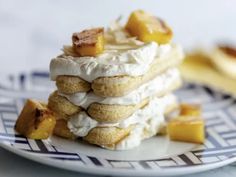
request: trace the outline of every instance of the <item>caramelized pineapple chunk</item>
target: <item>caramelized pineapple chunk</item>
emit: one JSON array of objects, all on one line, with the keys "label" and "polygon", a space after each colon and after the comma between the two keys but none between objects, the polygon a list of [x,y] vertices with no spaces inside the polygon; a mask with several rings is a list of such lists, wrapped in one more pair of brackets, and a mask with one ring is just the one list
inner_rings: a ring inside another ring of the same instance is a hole
[{"label": "caramelized pineapple chunk", "polygon": [[47,108],[46,104],[41,103],[34,100],[28,99],[25,104],[23,109],[20,114],[16,122],[15,129],[21,134],[29,138],[34,139],[46,139],[52,134],[54,127],[56,123],[56,119],[53,112]]},{"label": "caramelized pineapple chunk", "polygon": [[95,56],[103,52],[104,48],[104,29],[102,28],[93,28],[95,29],[85,30],[83,31],[78,33],[74,33],[72,37],[73,45],[74,48],[77,53],[81,56]]},{"label": "caramelized pineapple chunk", "polygon": [[200,117],[184,116],[180,116],[176,118],[171,120],[168,124],[167,127],[167,131],[171,140],[182,141],[186,142],[199,143],[203,143],[205,138],[204,123],[203,119],[199,118]]},{"label": "caramelized pineapple chunk", "polygon": [[139,40],[143,41],[144,42],[149,42],[154,41],[158,43],[159,44],[164,44],[169,42],[172,38],[173,33],[169,26],[162,20],[146,12],[141,10],[137,10],[132,13],[131,14],[126,25],[126,28],[131,35],[133,36],[137,36]]},{"label": "caramelized pineapple chunk", "polygon": [[189,105],[191,104],[181,104],[180,107],[180,115],[196,116],[201,116],[201,109],[200,105],[194,104]]}]

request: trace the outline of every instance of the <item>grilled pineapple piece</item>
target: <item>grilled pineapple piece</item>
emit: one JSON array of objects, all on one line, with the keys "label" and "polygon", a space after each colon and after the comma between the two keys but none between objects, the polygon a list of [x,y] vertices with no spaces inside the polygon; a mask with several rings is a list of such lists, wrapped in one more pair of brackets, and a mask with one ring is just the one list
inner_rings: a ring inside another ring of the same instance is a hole
[{"label": "grilled pineapple piece", "polygon": [[56,119],[53,112],[47,108],[46,104],[41,103],[34,100],[28,99],[25,104],[23,109],[20,114],[16,122],[15,129],[21,134],[29,138],[34,139],[46,139],[52,134],[54,127],[56,123]]},{"label": "grilled pineapple piece", "polygon": [[180,116],[176,118],[171,120],[168,124],[167,127],[167,131],[171,140],[182,141],[186,142],[199,143],[203,143],[205,138],[204,123],[203,119],[199,118],[200,117],[186,116]]},{"label": "grilled pineapple piece", "polygon": [[194,104],[196,105],[192,104],[191,105],[189,104],[181,104],[180,107],[180,115],[196,116],[201,116],[201,109],[200,105]]},{"label": "grilled pineapple piece", "polygon": [[76,136],[71,132],[70,131],[67,126],[67,121],[63,119],[60,119],[56,121],[56,125],[53,132],[54,135],[62,137],[68,139],[76,139]]},{"label": "grilled pineapple piece", "polygon": [[138,10],[131,13],[131,14],[126,25],[126,28],[131,35],[133,36],[137,36],[139,40],[143,41],[144,42],[149,42],[154,41],[158,43],[159,44],[164,44],[169,42],[172,38],[173,33],[169,26],[162,20],[158,18],[153,16],[142,10]]},{"label": "grilled pineapple piece", "polygon": [[102,28],[93,28],[95,29],[85,30],[83,31],[78,33],[74,33],[72,37],[73,45],[74,48],[77,53],[81,56],[95,56],[103,52],[104,48],[104,29]]}]

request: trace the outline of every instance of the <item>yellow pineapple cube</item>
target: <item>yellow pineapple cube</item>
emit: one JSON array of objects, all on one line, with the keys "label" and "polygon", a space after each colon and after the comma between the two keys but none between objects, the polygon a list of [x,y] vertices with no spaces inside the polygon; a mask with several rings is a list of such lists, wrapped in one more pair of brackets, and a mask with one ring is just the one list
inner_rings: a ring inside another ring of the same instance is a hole
[{"label": "yellow pineapple cube", "polygon": [[131,13],[131,14],[126,25],[126,28],[129,33],[133,36],[137,36],[139,40],[143,41],[144,42],[149,42],[154,41],[158,43],[159,44],[163,44],[167,43],[171,40],[173,35],[172,31],[168,25],[162,20],[142,10],[138,10]]},{"label": "yellow pineapple cube", "polygon": [[95,56],[103,52],[104,48],[104,29],[102,28],[95,28],[93,29],[85,30],[81,32],[73,34],[72,38],[74,50],[81,56]]},{"label": "yellow pineapple cube", "polygon": [[167,131],[170,139],[172,140],[188,142],[197,143],[203,143],[205,139],[204,120],[198,117],[184,116],[180,116],[178,117],[173,119],[168,123],[167,127]]},{"label": "yellow pineapple cube", "polygon": [[53,112],[47,108],[46,104],[42,103],[39,102],[34,100],[28,99],[25,104],[16,122],[15,129],[21,134],[29,138],[34,139],[46,139],[52,134],[54,127],[56,123],[56,119]]},{"label": "yellow pineapple cube", "polygon": [[193,116],[199,116],[197,117],[201,116],[201,109],[200,105],[194,104],[180,104],[180,115]]}]

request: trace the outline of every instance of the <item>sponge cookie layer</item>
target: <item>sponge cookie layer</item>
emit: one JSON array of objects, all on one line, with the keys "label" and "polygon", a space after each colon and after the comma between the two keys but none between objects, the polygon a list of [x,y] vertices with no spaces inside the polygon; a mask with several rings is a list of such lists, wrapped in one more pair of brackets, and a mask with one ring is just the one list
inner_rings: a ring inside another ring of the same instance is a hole
[{"label": "sponge cookie layer", "polygon": [[77,76],[57,76],[56,80],[56,84],[59,91],[66,94],[68,93],[70,94],[82,91],[86,91],[90,89],[90,87],[93,89],[94,93],[98,95],[107,97],[112,96],[121,96],[125,95],[134,90],[143,84],[154,78],[165,71],[170,68],[172,68],[179,64],[182,60],[182,53],[181,53],[177,50],[173,50],[171,54],[162,59],[158,59],[153,61],[150,66],[149,70],[143,75],[139,76],[130,76],[126,75],[122,76],[104,77],[96,78],[98,79],[93,80],[91,84],[88,82],[83,80]]},{"label": "sponge cookie layer", "polygon": [[[126,138],[135,127],[137,125],[130,125],[130,126],[126,128],[110,127],[97,127],[92,129],[83,139],[88,142],[108,149],[115,149],[116,145]],[[54,135],[62,137],[68,139],[75,139],[75,135],[73,135],[70,131],[67,126],[67,121],[65,120],[57,120],[57,122],[54,131]],[[165,111],[165,114],[168,114],[177,108],[177,105],[173,104],[168,106]],[[148,137],[147,133],[144,129],[143,132],[143,137]]]},{"label": "sponge cookie layer", "polygon": [[90,83],[87,82],[78,77],[74,76],[58,76],[56,79],[56,85],[59,91],[67,94],[71,94],[77,92],[86,92],[90,90]]},{"label": "sponge cookie layer", "polygon": [[[88,107],[87,112],[91,117],[99,122],[116,122],[125,119],[131,115],[137,110],[143,107],[144,106],[149,102],[149,98],[145,98],[147,99],[143,99],[140,103],[133,105],[116,105],[112,104],[112,105],[107,104],[93,103]],[[56,112],[58,118],[68,119],[69,117],[70,116],[74,114],[78,113],[83,109],[80,107],[75,105],[68,100],[64,97],[59,95],[58,94],[57,90],[50,95],[48,102],[49,108],[55,112]],[[181,80],[177,80],[171,84],[168,88],[157,93],[154,96],[160,97],[178,88],[181,84]]]},{"label": "sponge cookie layer", "polygon": [[63,119],[59,119],[61,120],[57,120],[56,123],[55,127],[54,128],[53,134],[60,137],[68,139],[72,139],[72,140],[76,139],[76,136],[71,132],[70,131],[67,126],[67,121]]},{"label": "sponge cookie layer", "polygon": [[[114,147],[114,144],[118,143],[118,142],[129,134],[133,127],[134,126],[130,126],[130,127],[124,129],[115,127],[101,127],[92,129],[87,136],[83,137],[84,140],[92,144],[94,144],[102,146],[106,146],[111,148]],[[62,120],[57,120],[56,126],[55,126],[53,134],[60,137],[73,140],[77,138],[76,137],[73,133],[71,133],[67,126],[67,122],[68,121],[60,119]]]},{"label": "sponge cookie layer", "polygon": [[[84,137],[82,138],[92,144],[94,144],[102,147],[108,149],[112,150],[117,149],[117,145],[118,146],[124,142],[121,141],[125,141],[126,137],[130,136],[130,134],[136,133],[135,130],[137,128],[138,124],[133,124],[135,125],[130,125],[130,126],[126,128],[108,127],[97,127],[93,129]],[[162,125],[159,121],[157,129],[153,131],[148,130],[145,128],[141,130],[140,141],[143,139],[153,136],[158,132]],[[173,105],[175,104],[168,106],[165,111],[165,114],[167,114],[171,112],[176,109],[177,105]],[[130,147],[121,147],[123,148],[118,148],[120,150],[124,150]],[[150,119],[148,119],[147,123],[149,124],[153,124],[152,123]],[[134,144],[133,147],[137,145],[135,144]],[[130,132],[134,130],[134,132]]]},{"label": "sponge cookie layer", "polygon": [[101,146],[109,146],[113,144],[117,144],[122,139],[128,135],[133,128],[135,126],[130,126],[126,128],[108,127],[101,127],[92,129],[85,137],[83,137],[84,140],[92,144],[95,144]]},{"label": "sponge cookie layer", "polygon": [[[149,98],[146,98],[139,103],[135,105],[111,105],[105,104],[93,103],[88,107],[87,111],[88,113],[91,117],[99,122],[114,122],[121,121],[124,119],[125,119],[131,115],[137,110],[141,108],[146,105],[149,101]],[[176,80],[168,89],[164,90],[161,91],[163,92],[156,93],[156,95],[154,96],[160,97],[169,93],[174,90],[175,90],[180,87],[181,83],[181,81],[180,80]]]},{"label": "sponge cookie layer", "polygon": [[153,79],[157,76],[164,72],[168,69],[176,66],[181,63],[182,59],[182,57],[181,57],[176,54],[175,57],[171,57],[162,61],[163,60],[156,60],[152,63],[150,68],[144,75],[135,77],[127,76],[106,77],[102,77],[94,80],[91,86],[95,94],[107,97],[111,96],[112,97],[121,96],[125,95],[134,90],[143,84]]},{"label": "sponge cookie layer", "polygon": [[54,91],[49,97],[48,101],[48,105],[49,109],[55,112],[57,119],[68,119],[68,116],[70,116],[81,111],[81,108],[75,105],[70,102],[65,98],[59,95],[57,91]]}]

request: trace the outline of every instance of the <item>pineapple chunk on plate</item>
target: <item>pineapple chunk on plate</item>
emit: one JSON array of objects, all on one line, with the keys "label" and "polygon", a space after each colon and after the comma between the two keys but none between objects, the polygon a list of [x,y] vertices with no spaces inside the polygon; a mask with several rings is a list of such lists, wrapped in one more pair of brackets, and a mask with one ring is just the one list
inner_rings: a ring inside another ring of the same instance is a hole
[{"label": "pineapple chunk on plate", "polygon": [[103,52],[104,48],[104,29],[102,28],[92,28],[94,29],[85,30],[81,32],[77,33],[74,33],[72,36],[73,46],[75,51],[81,56],[95,56]]},{"label": "pineapple chunk on plate", "polygon": [[167,131],[171,140],[182,141],[186,142],[199,143],[203,143],[205,138],[204,121],[202,118],[194,116],[188,116],[184,115],[186,116],[179,116],[173,119],[168,123],[167,127]]},{"label": "pineapple chunk on plate", "polygon": [[15,127],[16,131],[25,136],[32,139],[46,139],[52,134],[54,127],[56,123],[56,119],[53,112],[47,108],[46,104],[42,103],[39,102],[34,100],[28,99],[25,104],[16,122]]},{"label": "pineapple chunk on plate", "polygon": [[137,36],[138,39],[144,42],[149,42],[153,41],[158,43],[159,44],[164,44],[169,43],[172,38],[173,34],[172,31],[168,25],[162,20],[142,10],[138,10],[131,13],[131,14],[126,25],[126,28],[129,33],[133,36]]}]

